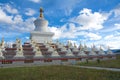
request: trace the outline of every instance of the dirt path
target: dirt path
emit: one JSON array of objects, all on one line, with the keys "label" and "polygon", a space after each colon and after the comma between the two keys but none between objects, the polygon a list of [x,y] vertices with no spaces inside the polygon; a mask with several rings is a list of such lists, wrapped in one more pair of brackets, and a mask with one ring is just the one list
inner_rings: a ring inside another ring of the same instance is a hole
[{"label": "dirt path", "polygon": [[79,66],[75,65],[71,65],[69,66],[76,67],[84,68],[93,69],[104,70],[115,71],[119,71],[120,73],[120,69],[116,68],[107,68],[101,67],[97,67],[85,66]]}]

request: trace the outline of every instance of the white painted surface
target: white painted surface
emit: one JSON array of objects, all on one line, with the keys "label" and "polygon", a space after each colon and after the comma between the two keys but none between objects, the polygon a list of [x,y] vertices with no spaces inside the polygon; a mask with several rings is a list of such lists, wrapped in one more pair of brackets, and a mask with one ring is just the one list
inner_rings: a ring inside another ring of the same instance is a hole
[{"label": "white painted surface", "polygon": [[45,41],[49,41],[48,42],[52,41],[52,36],[53,38],[54,33],[50,32],[42,32],[32,31],[31,34],[31,39],[35,41],[36,42],[40,43],[44,43]]},{"label": "white painted surface", "polygon": [[43,18],[37,18],[34,22],[35,27],[35,31],[46,32],[48,32],[48,21]]}]

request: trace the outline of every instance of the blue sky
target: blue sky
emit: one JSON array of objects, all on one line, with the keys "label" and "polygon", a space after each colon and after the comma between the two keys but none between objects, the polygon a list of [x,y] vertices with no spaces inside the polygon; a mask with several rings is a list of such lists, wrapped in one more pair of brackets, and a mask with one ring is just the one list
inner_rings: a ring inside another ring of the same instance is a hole
[{"label": "blue sky", "polygon": [[100,44],[103,48],[107,48],[107,46],[110,46],[111,49],[119,49],[120,47],[120,0],[0,0],[0,40],[3,36],[6,42],[11,42],[15,41],[16,38],[20,38],[23,42],[28,40],[30,35],[29,32],[33,30],[34,30],[35,26],[34,26],[33,22],[39,15],[39,8],[42,7],[44,8],[44,16],[49,22],[49,26],[48,26],[50,30],[51,31],[55,33],[55,35],[53,38],[54,40],[59,39],[60,41],[65,43],[66,42],[69,40],[72,42],[77,44],[78,45],[79,45],[81,40],[82,44],[86,43],[89,47],[90,46],[94,43],[96,46],[100,46]]}]

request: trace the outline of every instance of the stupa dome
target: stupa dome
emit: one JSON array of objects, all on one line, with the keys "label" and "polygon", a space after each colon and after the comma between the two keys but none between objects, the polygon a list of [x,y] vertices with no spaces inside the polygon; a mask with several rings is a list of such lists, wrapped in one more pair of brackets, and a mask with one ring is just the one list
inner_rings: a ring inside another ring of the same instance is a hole
[{"label": "stupa dome", "polygon": [[48,31],[48,21],[42,18],[37,18],[34,22],[35,27],[35,31],[46,32]]},{"label": "stupa dome", "polygon": [[40,8],[40,15],[34,22],[35,27],[35,31],[46,32],[48,32],[48,21],[44,19],[43,14],[43,10],[44,9]]}]

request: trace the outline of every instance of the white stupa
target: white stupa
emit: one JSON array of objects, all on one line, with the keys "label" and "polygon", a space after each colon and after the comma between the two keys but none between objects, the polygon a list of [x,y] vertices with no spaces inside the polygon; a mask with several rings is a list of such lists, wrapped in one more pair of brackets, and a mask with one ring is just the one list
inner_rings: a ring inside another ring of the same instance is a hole
[{"label": "white stupa", "polygon": [[49,41],[47,42],[52,41],[52,38],[54,34],[55,33],[49,32],[48,27],[48,21],[44,19],[43,14],[43,10],[44,9],[40,8],[40,15],[34,22],[35,27],[34,31],[31,32],[31,37],[30,38],[38,43],[44,43],[45,41]]}]

